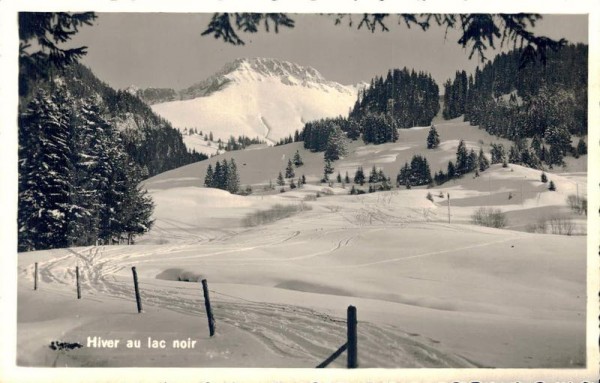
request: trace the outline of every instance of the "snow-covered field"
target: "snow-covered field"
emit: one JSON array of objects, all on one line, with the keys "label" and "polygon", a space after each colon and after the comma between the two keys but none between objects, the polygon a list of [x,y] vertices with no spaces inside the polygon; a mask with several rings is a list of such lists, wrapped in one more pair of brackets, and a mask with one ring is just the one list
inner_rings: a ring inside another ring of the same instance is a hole
[{"label": "snow-covered field", "polygon": [[[566,236],[528,233],[523,228],[545,214],[569,214],[565,201],[568,195],[586,191],[585,173],[548,174],[558,188],[554,193],[539,181],[541,172],[511,164],[508,169],[496,164],[477,178],[467,177],[431,189],[417,188],[351,196],[338,183],[331,188],[314,184],[280,194],[258,192],[262,185],[275,178],[299,144],[230,153],[212,159],[236,157],[243,184],[252,184],[257,193],[245,197],[200,187],[208,160],[156,176],[145,183],[156,203],[155,227],[134,246],[102,246],[53,250],[18,254],[18,364],[23,366],[258,367],[315,367],[343,344],[346,336],[345,312],[349,304],[358,307],[359,367],[406,368],[420,367],[455,368],[547,368],[580,369],[586,365],[586,235]],[[390,177],[424,142],[427,129],[403,132],[399,143],[354,148],[346,158],[335,163],[336,169],[353,169],[353,164],[382,166]],[[434,172],[456,148],[451,141],[463,136],[474,146],[489,139],[480,130],[455,122],[453,136],[440,125],[441,148],[428,156]],[[300,206],[298,214],[267,224],[247,228],[241,223],[247,215],[279,204]],[[480,206],[498,207],[510,217],[507,230],[471,225],[470,215]],[[218,332],[209,338],[200,279],[207,278]],[[322,154],[303,152],[307,179],[316,178],[322,170]],[[130,267],[137,267],[144,312],[137,314]],[[120,340],[121,346],[112,349],[87,347],[88,336]],[[79,342],[85,347],[61,353],[48,348],[52,341]],[[75,266],[82,271],[82,300],[75,299]],[[193,349],[172,349],[172,340],[196,340]],[[586,233],[585,216],[570,215],[580,235]],[[147,348],[148,338],[166,340],[166,349]],[[39,290],[32,291],[34,262],[39,264]],[[130,339],[141,339],[141,349],[127,349],[124,344]],[[345,367],[344,354],[331,366]],[[449,224],[447,193],[451,195]],[[399,156],[390,162],[392,152]],[[431,191],[433,202],[425,197]]]}]

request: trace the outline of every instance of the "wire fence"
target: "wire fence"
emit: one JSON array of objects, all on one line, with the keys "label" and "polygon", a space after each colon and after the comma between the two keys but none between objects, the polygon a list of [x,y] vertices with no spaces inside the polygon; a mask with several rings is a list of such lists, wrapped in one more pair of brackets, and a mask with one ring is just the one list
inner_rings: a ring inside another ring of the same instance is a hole
[{"label": "wire fence", "polygon": [[[325,321],[341,323],[346,323],[347,329],[347,341],[322,362],[317,365],[316,368],[324,368],[328,366],[345,352],[347,355],[347,368],[358,368],[357,312],[356,307],[352,306],[348,306],[346,320],[337,319],[325,314],[311,313]],[[216,332],[216,322],[211,301],[210,294],[225,298],[230,300],[264,306],[266,302],[261,302],[222,292],[208,288],[208,283],[206,279],[201,279],[201,283],[203,291],[203,300],[207,317],[210,337],[214,336]],[[144,312],[142,304],[142,293],[139,284],[136,266],[132,266],[132,271],[135,299],[138,313],[140,314]],[[76,297],[79,301],[82,297],[81,281],[83,277],[80,272],[80,268],[78,264],[75,268],[75,281]],[[272,315],[276,314],[276,311],[289,309],[288,305],[276,304],[271,303],[267,305],[269,309],[273,311]],[[38,276],[40,268],[37,261],[34,265],[34,290],[39,290]]]}]

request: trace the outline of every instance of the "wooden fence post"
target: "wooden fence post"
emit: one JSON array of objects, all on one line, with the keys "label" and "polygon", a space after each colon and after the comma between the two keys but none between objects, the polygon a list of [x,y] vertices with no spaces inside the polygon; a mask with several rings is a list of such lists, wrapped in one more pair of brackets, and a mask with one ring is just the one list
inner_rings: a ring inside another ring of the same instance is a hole
[{"label": "wooden fence post", "polygon": [[38,264],[39,263],[35,262],[34,273],[34,290],[37,290],[38,272]]},{"label": "wooden fence post", "polygon": [[209,328],[209,332],[211,337],[214,335],[215,331],[215,323],[214,318],[211,307],[209,295],[209,291],[206,278],[201,281],[203,289],[205,306],[207,315]]},{"label": "wooden fence post", "polygon": [[76,279],[77,295],[77,299],[81,299],[80,281],[79,268],[79,266],[76,266]]},{"label": "wooden fence post", "polygon": [[448,222],[450,225],[451,221],[450,204],[450,196],[448,192],[447,194],[448,210]]},{"label": "wooden fence post", "polygon": [[348,306],[347,313],[347,368],[357,368],[358,366],[357,334],[357,314],[356,307],[352,306]]},{"label": "wooden fence post", "polygon": [[142,306],[141,299],[139,291],[137,274],[136,269],[136,267],[132,267],[132,269],[134,284],[136,298],[138,313],[142,313]]}]

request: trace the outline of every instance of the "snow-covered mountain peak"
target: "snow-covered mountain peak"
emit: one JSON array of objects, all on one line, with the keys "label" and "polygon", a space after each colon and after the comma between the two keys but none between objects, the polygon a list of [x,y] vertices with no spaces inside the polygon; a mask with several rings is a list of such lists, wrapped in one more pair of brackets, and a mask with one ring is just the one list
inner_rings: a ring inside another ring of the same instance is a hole
[{"label": "snow-covered mountain peak", "polygon": [[326,92],[333,90],[343,93],[355,92],[352,86],[344,86],[336,82],[326,80],[316,69],[283,60],[271,58],[239,58],[224,65],[218,72],[206,79],[186,89],[181,92],[181,99],[190,99],[207,96],[228,86],[232,83],[263,82],[278,82],[290,86],[298,86],[322,90]]},{"label": "snow-covered mountain peak", "polygon": [[272,58],[240,58],[226,64],[216,73],[205,80],[178,93],[180,99],[153,104],[153,110],[181,130],[192,128],[206,132],[212,132],[215,138],[226,140],[231,136],[237,137],[243,135],[253,138],[257,137],[272,144],[301,130],[306,122],[323,118],[346,115],[357,99],[357,94],[362,85],[345,86],[333,81],[328,81],[314,68]]},{"label": "snow-covered mountain peak", "polygon": [[294,63],[282,60],[270,58],[241,58],[225,65],[223,69],[227,76],[233,79],[234,78],[258,80],[268,78],[277,78],[281,80],[286,80],[293,79],[302,82],[311,82],[320,83],[327,82],[317,70],[311,67],[307,67]]}]

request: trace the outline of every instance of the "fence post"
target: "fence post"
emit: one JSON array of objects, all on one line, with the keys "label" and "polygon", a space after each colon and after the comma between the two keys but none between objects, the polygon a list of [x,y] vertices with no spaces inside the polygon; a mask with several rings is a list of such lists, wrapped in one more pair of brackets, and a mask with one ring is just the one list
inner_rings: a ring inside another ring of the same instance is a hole
[{"label": "fence post", "polygon": [[134,284],[136,298],[138,313],[142,313],[142,306],[141,299],[139,291],[137,274],[136,269],[136,267],[132,267],[132,269]]},{"label": "fence post", "polygon": [[80,281],[79,268],[79,266],[76,266],[76,279],[77,295],[77,299],[81,299]]},{"label": "fence post", "polygon": [[448,223],[450,224],[451,219],[450,206],[450,196],[448,192],[447,194],[448,210]]},{"label": "fence post", "polygon": [[204,299],[207,315],[209,328],[209,332],[211,337],[214,335],[215,331],[215,323],[211,307],[209,295],[209,291],[206,278],[201,281],[203,287]]},{"label": "fence post", "polygon": [[39,263],[35,262],[34,273],[34,290],[37,290],[38,272],[38,264]]},{"label": "fence post", "polygon": [[357,334],[357,314],[356,307],[352,306],[348,306],[347,313],[347,368],[357,368],[358,366]]}]

